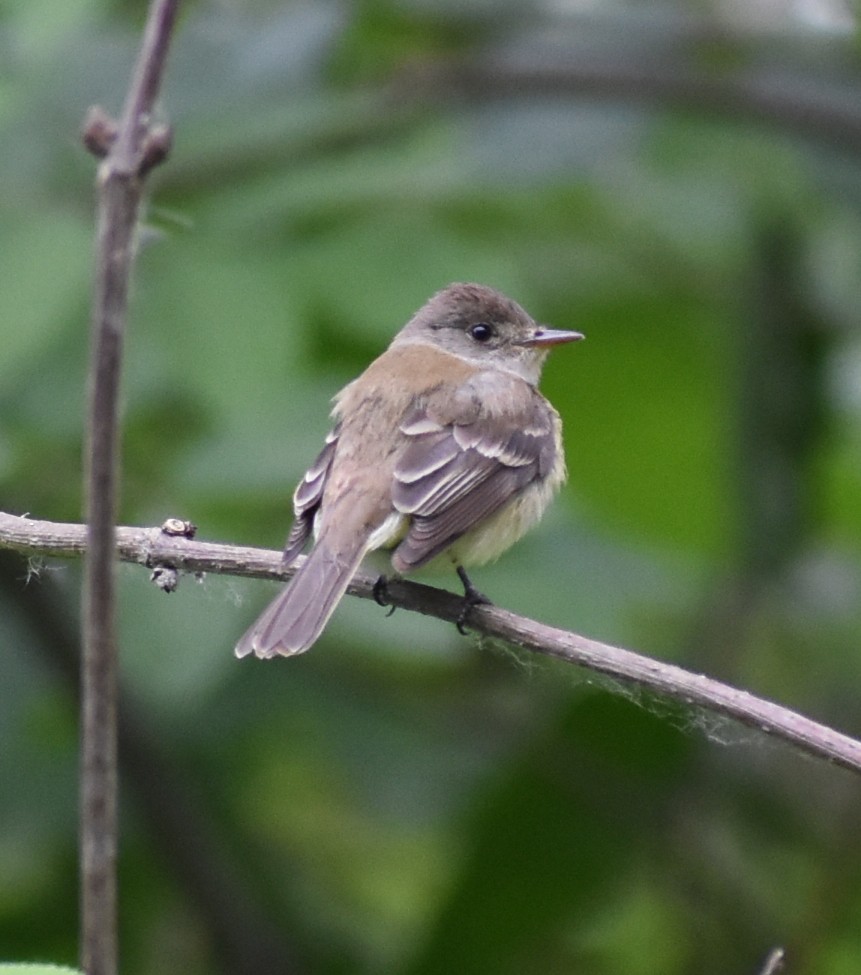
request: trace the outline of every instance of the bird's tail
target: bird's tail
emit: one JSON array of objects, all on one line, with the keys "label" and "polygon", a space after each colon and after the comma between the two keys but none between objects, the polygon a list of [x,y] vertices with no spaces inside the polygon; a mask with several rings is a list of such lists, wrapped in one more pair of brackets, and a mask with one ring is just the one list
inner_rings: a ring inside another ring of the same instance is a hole
[{"label": "bird's tail", "polygon": [[365,554],[366,546],[361,546],[354,552],[343,553],[333,552],[326,546],[324,539],[320,539],[285,590],[277,596],[236,645],[235,653],[240,658],[253,652],[258,658],[270,658],[277,655],[290,656],[304,652],[316,641],[341,598]]}]

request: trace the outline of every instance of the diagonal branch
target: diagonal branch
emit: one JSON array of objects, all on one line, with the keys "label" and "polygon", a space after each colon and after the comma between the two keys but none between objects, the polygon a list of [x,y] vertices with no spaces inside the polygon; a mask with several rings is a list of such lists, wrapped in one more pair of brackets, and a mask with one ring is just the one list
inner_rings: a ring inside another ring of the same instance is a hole
[{"label": "diagonal branch", "polygon": [[[505,641],[529,651],[552,657],[652,691],[688,706],[712,711],[852,771],[861,773],[861,742],[784,707],[718,681],[642,655],[543,624],[496,606],[477,606],[471,613],[470,624],[477,633]],[[116,557],[152,568],[274,579],[290,578],[297,567],[284,568],[280,552],[224,544],[200,542],[176,535],[172,523],[162,528],[117,528]],[[81,557],[88,544],[83,526],[39,521],[0,512],[0,546],[28,554],[68,558]],[[402,580],[389,582],[387,593],[392,605],[455,623],[463,607],[462,597],[427,585]],[[359,571],[348,589],[352,595],[372,599],[376,575]]]}]

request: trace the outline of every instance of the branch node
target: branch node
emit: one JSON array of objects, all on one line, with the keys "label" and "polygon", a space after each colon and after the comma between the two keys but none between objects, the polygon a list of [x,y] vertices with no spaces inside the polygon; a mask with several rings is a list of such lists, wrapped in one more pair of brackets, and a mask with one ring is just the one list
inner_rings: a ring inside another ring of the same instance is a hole
[{"label": "branch node", "polygon": [[154,168],[166,160],[172,147],[173,135],[172,128],[166,124],[157,124],[149,128],[142,141],[141,159],[138,168],[138,175],[143,178]]},{"label": "branch node", "polygon": [[118,123],[99,106],[91,106],[87,112],[82,130],[82,140],[85,147],[91,154],[100,159],[107,157],[117,137],[118,131]]},{"label": "branch node", "polygon": [[177,569],[168,565],[159,565],[153,568],[150,576],[150,580],[158,588],[167,593],[175,592],[179,584],[179,573]]},{"label": "branch node", "polygon": [[165,520],[160,527],[161,533],[171,537],[182,537],[188,539],[193,539],[197,531],[197,525],[188,520],[172,517]]}]

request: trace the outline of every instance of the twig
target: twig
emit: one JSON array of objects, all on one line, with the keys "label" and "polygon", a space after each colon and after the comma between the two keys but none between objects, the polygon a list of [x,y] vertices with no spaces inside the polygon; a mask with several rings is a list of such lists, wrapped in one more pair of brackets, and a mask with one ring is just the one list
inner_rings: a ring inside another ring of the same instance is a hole
[{"label": "twig", "polygon": [[[481,635],[498,638],[532,652],[548,655],[680,701],[685,705],[712,711],[795,746],[799,750],[855,772],[861,772],[861,742],[783,707],[707,677],[626,650],[536,622],[496,606],[478,606],[470,614],[470,626]],[[290,578],[296,567],[283,569],[280,553],[261,549],[195,541],[157,528],[117,528],[116,553],[121,560],[153,568],[163,566],[178,570],[274,579]],[[86,551],[86,535],[82,526],[33,520],[0,512],[0,546],[31,554],[42,554],[68,558],[81,556]],[[410,581],[390,581],[387,592],[392,605],[453,622],[457,620],[463,607],[461,596]],[[376,575],[360,571],[347,591],[363,598],[372,598]]]},{"label": "twig", "polygon": [[83,136],[86,147],[103,159],[98,172],[98,220],[85,469],[86,516],[88,535],[83,611],[81,770],[81,965],[88,975],[114,975],[117,969],[116,919],[117,779],[116,754],[117,639],[115,625],[114,572],[115,525],[118,500],[118,397],[130,278],[134,257],[134,237],[146,173],[167,155],[170,139],[168,129],[150,123],[162,76],[179,0],[153,0],[138,61],[118,126],[98,108],[90,111]]}]

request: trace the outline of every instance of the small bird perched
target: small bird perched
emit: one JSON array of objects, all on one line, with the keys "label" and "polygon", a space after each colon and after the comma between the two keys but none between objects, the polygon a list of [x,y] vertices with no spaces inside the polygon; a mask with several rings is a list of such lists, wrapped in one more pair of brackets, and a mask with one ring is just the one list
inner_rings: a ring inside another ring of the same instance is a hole
[{"label": "small bird perched", "polygon": [[303,566],[235,646],[238,657],[253,653],[262,658],[303,653],[316,641],[366,553],[392,548],[391,565],[401,576],[433,563],[455,567],[464,585],[466,606],[485,600],[470,584],[463,567],[494,560],[538,521],[566,476],[559,415],[536,388],[549,347],[583,338],[579,332],[552,330],[536,323],[520,305],[495,290],[476,284],[453,284],[434,295],[397,334],[387,350],[335,397],[334,428],[294,493],[294,521],[284,551],[285,566],[295,561],[313,531],[315,542]]}]

